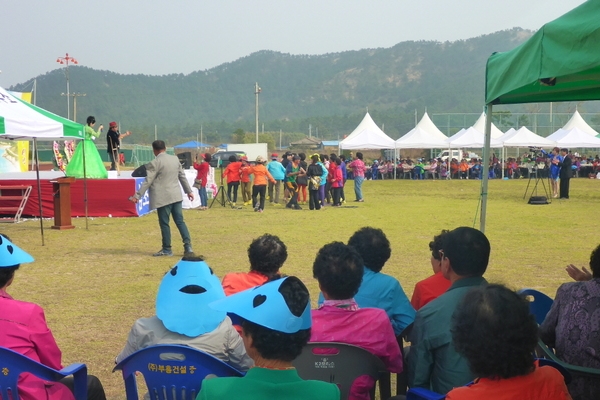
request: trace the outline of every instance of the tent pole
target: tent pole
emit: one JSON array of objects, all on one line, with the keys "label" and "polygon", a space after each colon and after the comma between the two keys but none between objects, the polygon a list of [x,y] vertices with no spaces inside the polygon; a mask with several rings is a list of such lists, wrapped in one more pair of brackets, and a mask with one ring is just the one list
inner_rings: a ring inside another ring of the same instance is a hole
[{"label": "tent pole", "polygon": [[34,136],[33,140],[34,148],[34,153],[35,165],[37,180],[38,203],[39,209],[40,227],[42,242],[42,246],[45,246],[44,234],[43,219],[43,213],[42,202],[41,189],[39,169],[39,164],[38,149],[37,140]]},{"label": "tent pole", "polygon": [[85,147],[85,137],[84,137],[82,145],[83,155],[83,163],[84,185],[84,210],[85,214],[86,230],[88,230],[88,208],[87,187],[87,177],[86,168]]},{"label": "tent pole", "polygon": [[481,187],[481,203],[480,226],[480,232],[485,233],[487,205],[488,180],[489,170],[489,162],[492,116],[493,108],[491,103],[487,105],[485,130],[483,156],[484,161],[483,172],[483,177]]}]

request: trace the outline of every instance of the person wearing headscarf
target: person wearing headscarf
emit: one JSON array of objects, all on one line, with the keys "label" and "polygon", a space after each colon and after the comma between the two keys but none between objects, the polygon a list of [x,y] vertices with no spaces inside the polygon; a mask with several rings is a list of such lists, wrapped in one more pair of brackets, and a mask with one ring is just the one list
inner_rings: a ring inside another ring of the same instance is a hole
[{"label": "person wearing headscarf", "polygon": [[[51,331],[46,322],[44,311],[39,305],[15,299],[7,293],[8,287],[15,282],[15,273],[22,263],[34,263],[34,258],[12,242],[7,236],[0,234],[0,346],[10,349],[50,368],[57,370],[62,370],[61,352]],[[18,397],[22,400],[73,400],[74,381],[72,377],[67,377],[57,382],[46,381],[26,372],[20,376],[18,382]],[[92,400],[106,400],[103,387],[98,378],[88,374],[87,389],[87,399]]]},{"label": "person wearing headscarf", "polygon": [[252,400],[257,399],[297,400],[309,398],[316,400],[340,400],[340,390],[335,384],[319,381],[301,379],[293,365],[293,361],[300,355],[311,334],[311,317],[309,293],[305,285],[297,277],[289,276],[229,296],[224,299],[213,302],[210,306],[215,310],[232,314],[241,320],[242,336],[247,352],[255,362],[255,366],[249,370],[244,377],[205,379],[196,400],[223,399]]},{"label": "person wearing headscarf", "polygon": [[227,363],[240,371],[245,371],[252,366],[253,362],[247,354],[241,339],[225,312],[214,310],[207,305],[214,301],[226,297],[218,277],[201,257],[184,257],[172,268],[166,272],[159,286],[156,301],[156,315],[146,318],[141,318],[136,321],[130,331],[124,348],[116,358],[116,363],[120,362],[138,350],[157,344],[173,344],[186,345],[205,352]]}]

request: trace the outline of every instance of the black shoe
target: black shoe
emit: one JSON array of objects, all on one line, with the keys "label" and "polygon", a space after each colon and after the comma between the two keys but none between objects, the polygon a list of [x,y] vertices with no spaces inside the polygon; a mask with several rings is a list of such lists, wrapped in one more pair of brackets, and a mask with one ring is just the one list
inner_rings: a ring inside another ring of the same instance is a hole
[{"label": "black shoe", "polygon": [[184,256],[194,256],[194,253],[192,248],[191,245],[184,245]]},{"label": "black shoe", "polygon": [[171,250],[169,249],[161,249],[160,251],[153,254],[154,257],[163,256],[172,256],[173,254]]},{"label": "black shoe", "polygon": [[302,208],[298,205],[296,205],[292,208],[295,210],[302,210]]}]

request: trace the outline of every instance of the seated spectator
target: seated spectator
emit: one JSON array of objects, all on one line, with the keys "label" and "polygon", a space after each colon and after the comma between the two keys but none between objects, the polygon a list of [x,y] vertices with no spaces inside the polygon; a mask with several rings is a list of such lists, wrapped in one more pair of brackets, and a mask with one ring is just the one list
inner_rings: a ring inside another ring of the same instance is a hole
[{"label": "seated spectator", "polygon": [[246,371],[253,365],[253,361],[246,353],[243,342],[226,313],[209,308],[208,304],[225,296],[219,280],[201,257],[185,257],[165,274],[159,287],[156,300],[156,315],[148,318],[141,318],[136,321],[131,329],[125,346],[116,359],[118,363],[138,350],[157,344],[173,344],[186,345],[208,353],[241,371]]},{"label": "seated spectator", "polygon": [[507,400],[516,399],[539,400],[561,400],[571,399],[562,375],[558,370],[550,366],[539,367],[534,360],[533,352],[537,343],[537,325],[534,318],[530,313],[528,302],[516,293],[501,285],[489,285],[475,288],[465,295],[454,313],[452,324],[452,336],[454,345],[458,352],[466,358],[473,373],[478,378],[471,384],[451,390],[446,396],[446,400],[475,400],[484,399]]},{"label": "seated spectator", "polygon": [[[354,233],[347,244],[354,248],[361,257],[364,263],[364,271],[358,292],[354,295],[354,299],[361,308],[371,307],[383,309],[387,314],[396,335],[400,335],[405,328],[413,323],[416,313],[397,279],[380,272],[391,255],[390,243],[382,229],[363,227]],[[320,293],[319,304],[323,304],[324,298]]]},{"label": "seated spectator", "polygon": [[456,387],[464,385],[471,381],[474,377],[465,358],[458,353],[452,343],[451,329],[451,318],[458,304],[471,289],[488,283],[482,276],[486,272],[490,251],[490,243],[484,234],[478,230],[468,227],[460,227],[443,235],[441,255],[441,267],[443,275],[451,281],[451,287],[443,294],[420,309],[417,313],[413,328],[408,338],[411,343],[411,349],[407,357],[408,382],[410,387],[421,387],[444,394]]},{"label": "seated spectator", "polygon": [[415,286],[411,300],[411,303],[415,310],[418,310],[447,291],[451,284],[449,280],[445,278],[441,270],[441,261],[442,239],[445,234],[449,232],[448,230],[443,230],[440,235],[435,236],[433,240],[428,244],[432,255],[430,260],[434,275],[419,282]]},{"label": "seated spectator", "polygon": [[[597,319],[600,308],[600,244],[592,251],[589,264],[592,274],[584,267],[582,272],[572,265],[567,267],[570,276],[579,282],[563,283],[558,289],[551,308],[540,328],[540,338],[549,346],[555,349],[557,357],[568,363],[585,367],[600,368],[600,359],[599,355],[600,345],[599,329]],[[585,399],[600,399],[600,382],[598,378],[574,376],[568,387],[574,400]]]},{"label": "seated spectator", "polygon": [[213,399],[231,399],[248,400],[252,399],[297,400],[308,398],[318,400],[339,400],[340,392],[336,385],[320,381],[302,380],[291,363],[301,354],[311,335],[311,322],[309,293],[306,287],[298,278],[292,276],[269,282],[259,287],[234,294],[211,304],[212,309],[233,314],[242,319],[242,338],[249,355],[255,360],[255,366],[242,378],[235,377],[206,379],[196,400]]},{"label": "seated spectator", "polygon": [[481,164],[481,160],[477,159],[474,164],[471,168],[471,178],[474,179],[481,179],[482,172],[482,168],[483,168]]},{"label": "seated spectator", "polygon": [[419,180],[423,180],[424,176],[425,166],[422,159],[420,158],[419,158],[414,166],[413,171],[413,175],[414,179]]},{"label": "seated spectator", "polygon": [[[399,373],[403,371],[403,362],[399,346],[391,324],[385,312],[378,308],[361,308],[353,298],[359,289],[363,275],[363,268],[364,262],[355,249],[340,242],[333,242],[320,249],[313,264],[313,275],[317,279],[325,300],[323,304],[317,309],[312,311],[313,326],[310,342],[340,342],[358,346],[372,353],[383,361],[390,372]],[[370,399],[369,392],[375,385],[375,381],[369,376],[361,376],[354,381],[350,390],[350,399]]]},{"label": "seated spectator", "polygon": [[[430,163],[428,171],[432,178],[435,178],[435,174],[438,173],[439,173],[438,168],[438,163],[436,159],[435,158],[430,160]],[[438,176],[439,178],[439,175]]]},{"label": "seated spectator", "polygon": [[[0,346],[13,350],[35,361],[55,370],[62,370],[61,352],[45,319],[44,311],[39,305],[13,299],[6,290],[14,281],[15,273],[22,263],[30,263],[34,261],[33,257],[11,242],[7,236],[0,234]],[[57,382],[46,381],[28,373],[23,373],[18,380],[18,394],[21,400],[70,400],[74,399],[73,391],[74,387],[74,381],[72,377],[67,377]],[[87,389],[87,398],[91,400],[106,400],[103,387],[98,378],[88,374]]]},{"label": "seated spectator", "polygon": [[261,285],[279,274],[279,270],[283,265],[287,258],[287,246],[276,236],[268,234],[264,234],[253,241],[248,248],[248,257],[250,264],[250,272],[234,273],[229,273],[224,276],[222,284],[226,296],[254,287]]}]

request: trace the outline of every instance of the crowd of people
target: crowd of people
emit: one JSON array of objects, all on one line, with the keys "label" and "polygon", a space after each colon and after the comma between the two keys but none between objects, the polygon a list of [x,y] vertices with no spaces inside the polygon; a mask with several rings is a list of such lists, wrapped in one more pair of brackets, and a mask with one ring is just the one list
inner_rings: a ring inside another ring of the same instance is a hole
[{"label": "crowd of people", "polygon": [[[505,161],[500,159],[493,153],[489,160],[489,179],[496,179],[504,178],[511,179],[527,178],[532,175],[558,180],[558,176],[554,174],[559,159],[569,158],[571,175],[577,177],[586,177],[596,179],[600,170],[600,156],[584,156],[570,152],[566,149],[554,148],[551,152],[539,151],[526,153],[518,157],[507,157]],[[482,159],[475,157],[471,158],[453,159],[432,158],[428,160],[421,158],[414,159],[408,158],[402,158],[395,161],[387,159],[375,159],[367,167],[367,179],[377,180],[386,179],[411,179],[415,180],[430,179],[481,179],[483,171]],[[557,188],[555,194],[559,193]]]},{"label": "crowd of people", "polygon": [[[157,344],[184,344],[206,352],[246,374],[241,378],[217,378],[204,380],[198,399],[236,398],[319,399],[339,399],[339,387],[330,383],[302,380],[294,368],[294,361],[308,342],[340,342],[359,346],[380,358],[391,373],[407,373],[409,387],[429,389],[453,399],[600,399],[600,383],[596,378],[576,377],[567,386],[559,370],[533,359],[538,338],[556,350],[557,356],[573,365],[600,368],[598,325],[600,305],[600,245],[592,252],[588,269],[569,265],[566,270],[575,281],[558,287],[555,301],[540,329],[530,313],[527,300],[505,286],[488,283],[483,276],[488,268],[491,246],[486,236],[476,229],[465,227],[441,231],[430,243],[432,275],[416,284],[410,302],[399,280],[382,272],[391,255],[391,244],[382,230],[366,226],[355,232],[346,243],[334,242],[325,245],[317,252],[312,269],[320,291],[318,308],[312,309],[306,284],[296,277],[286,275],[287,246],[277,236],[266,234],[253,240],[248,249],[249,271],[226,274],[221,281],[201,257],[185,256],[163,276],[156,295],[156,315],[136,320],[115,362],[120,362],[136,351]],[[61,369],[61,353],[39,306],[12,298],[6,290],[15,282],[20,264],[34,262],[33,258],[4,235],[0,235],[0,344],[53,368]],[[43,381],[31,375],[20,377],[19,388],[22,399],[72,399],[72,378],[52,383]],[[350,399],[367,399],[376,382],[371,377],[361,375],[350,387]],[[102,383],[91,375],[88,380],[88,399],[105,399]],[[235,315],[239,320],[234,324],[228,315]],[[411,344],[403,350],[403,339]]]},{"label": "crowd of people", "polygon": [[[257,212],[264,212],[266,200],[273,206],[285,204],[287,209],[302,210],[301,205],[308,205],[310,210],[320,210],[327,205],[341,207],[346,201],[344,187],[350,172],[354,180],[355,202],[363,202],[362,185],[365,174],[365,167],[362,153],[358,152],[352,161],[348,162],[344,155],[313,154],[308,157],[305,153],[286,152],[281,157],[276,153],[271,153],[271,161],[267,163],[264,157],[259,156],[254,160],[250,160],[245,156],[238,157],[234,155],[230,156],[221,176],[227,184],[227,198],[233,206],[241,205],[250,206]],[[198,171],[194,186],[199,189],[201,204],[199,210],[207,210],[206,184],[211,155],[207,153],[198,155],[192,167]],[[238,192],[241,183],[243,204],[238,203]]]}]

